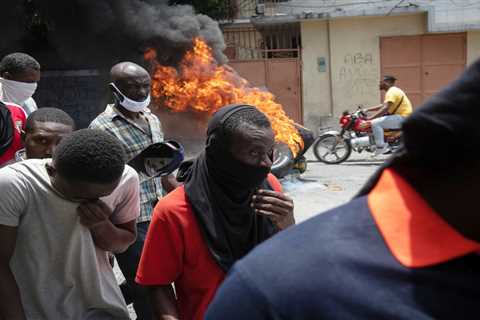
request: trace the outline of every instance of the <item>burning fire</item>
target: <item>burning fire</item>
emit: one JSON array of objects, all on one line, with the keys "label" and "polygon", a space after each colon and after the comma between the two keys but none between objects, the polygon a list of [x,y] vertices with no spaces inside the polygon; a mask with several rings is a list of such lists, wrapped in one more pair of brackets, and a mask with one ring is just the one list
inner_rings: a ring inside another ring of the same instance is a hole
[{"label": "burning fire", "polygon": [[303,141],[292,120],[288,117],[280,104],[274,101],[275,97],[271,93],[252,86],[245,79],[241,77],[231,68],[227,66],[219,66],[213,57],[211,48],[202,40],[198,38],[194,40],[194,46],[192,50],[187,52],[183,58],[178,69],[160,65],[156,59],[156,53],[155,49],[148,49],[143,58],[151,62],[153,67],[152,84],[152,96],[154,100],[176,112],[186,111],[190,108],[196,111],[212,113],[226,105],[236,103],[243,103],[255,106],[267,115],[271,123],[276,136],[276,140],[287,143],[295,156],[303,147]]}]

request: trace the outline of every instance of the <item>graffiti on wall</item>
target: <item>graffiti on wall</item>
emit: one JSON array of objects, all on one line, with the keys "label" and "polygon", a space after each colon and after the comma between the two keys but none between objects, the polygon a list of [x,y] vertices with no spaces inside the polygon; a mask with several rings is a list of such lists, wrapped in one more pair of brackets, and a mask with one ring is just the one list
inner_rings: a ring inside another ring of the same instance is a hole
[{"label": "graffiti on wall", "polygon": [[341,62],[341,66],[338,72],[338,81],[342,90],[342,94],[350,98],[360,98],[372,95],[373,91],[378,90],[378,68],[371,53],[362,53],[358,52],[356,53],[349,53],[344,56]]}]

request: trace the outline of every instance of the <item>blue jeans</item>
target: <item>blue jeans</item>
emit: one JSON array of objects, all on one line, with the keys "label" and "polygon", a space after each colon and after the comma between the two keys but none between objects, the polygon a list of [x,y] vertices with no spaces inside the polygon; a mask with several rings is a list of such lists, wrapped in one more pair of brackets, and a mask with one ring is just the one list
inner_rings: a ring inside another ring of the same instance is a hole
[{"label": "blue jeans", "polygon": [[375,142],[377,147],[382,148],[387,144],[384,139],[384,129],[400,129],[401,125],[404,120],[403,116],[397,115],[390,115],[374,119],[371,122],[372,130],[374,137]]},{"label": "blue jeans", "polygon": [[133,307],[137,315],[137,320],[148,320],[152,319],[152,313],[146,288],[143,287],[135,283],[135,278],[144,243],[150,222],[141,222],[137,224],[137,236],[136,240],[125,252],[115,255],[120,269],[125,277],[126,283],[121,284],[121,290],[128,305],[131,301],[133,303]]}]

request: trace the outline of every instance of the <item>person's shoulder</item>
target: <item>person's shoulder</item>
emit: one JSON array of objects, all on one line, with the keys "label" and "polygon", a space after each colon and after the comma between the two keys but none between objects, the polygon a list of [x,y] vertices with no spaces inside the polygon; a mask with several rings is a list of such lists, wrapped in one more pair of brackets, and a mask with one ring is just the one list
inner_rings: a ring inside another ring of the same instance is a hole
[{"label": "person's shoulder", "polygon": [[242,261],[242,265],[255,269],[265,265],[278,266],[285,272],[300,266],[304,267],[315,266],[320,269],[326,264],[324,259],[327,255],[332,259],[336,259],[336,255],[341,255],[344,250],[359,245],[368,234],[376,226],[370,214],[366,196],[353,200],[346,204],[316,216],[304,222],[280,232],[270,239],[258,246]]},{"label": "person's shoulder", "polygon": [[45,171],[46,173],[46,169],[45,165],[51,162],[51,159],[27,159],[22,161],[11,164],[7,167],[16,171]]},{"label": "person's shoulder", "polygon": [[112,105],[107,105],[106,109],[101,113],[96,116],[92,121],[89,126],[89,128],[98,129],[96,128],[102,129],[100,128],[108,127],[111,123],[116,114],[114,113]]},{"label": "person's shoulder", "polygon": [[27,115],[25,111],[21,106],[14,103],[8,102],[3,102],[7,107],[11,113],[13,118],[21,118],[26,121]]},{"label": "person's shoulder", "polygon": [[160,123],[160,120],[158,116],[154,113],[152,111],[150,108],[146,108],[143,112],[144,112],[144,114],[152,120],[156,122]]},{"label": "person's shoulder", "polygon": [[117,202],[121,202],[126,199],[131,192],[138,192],[139,184],[139,177],[137,173],[133,168],[126,164],[118,185],[114,191],[109,197],[113,197]]},{"label": "person's shoulder", "polygon": [[185,191],[184,186],[179,186],[174,190],[167,194],[167,195],[160,199],[156,206],[155,210],[160,213],[171,212],[178,212],[191,211],[191,207],[188,201]]},{"label": "person's shoulder", "polygon": [[121,182],[129,184],[134,183],[138,184],[139,182],[139,177],[137,172],[131,166],[127,165],[125,165],[125,167],[124,171],[122,175]]},{"label": "person's shoulder", "polygon": [[394,86],[390,88],[389,91],[392,94],[398,95],[402,95],[404,94],[403,90],[398,87]]},{"label": "person's shoulder", "polygon": [[[236,277],[241,277],[241,281],[253,288],[271,304],[284,311],[296,306],[312,303],[316,305],[321,304],[322,294],[330,294],[338,284],[339,277],[353,271],[357,255],[366,255],[375,254],[375,248],[369,249],[371,233],[375,233],[375,224],[370,214],[366,196],[354,200],[342,206],[318,215],[296,226],[291,227],[281,232],[258,246],[245,257],[235,264]],[[292,288],[302,288],[293,290],[299,294],[292,295]],[[285,305],[284,301],[288,296],[289,304]],[[357,261],[365,260],[363,256]]]},{"label": "person's shoulder", "polygon": [[[298,241],[308,241],[305,243],[318,243],[321,248],[310,248],[313,250],[323,249],[324,241],[329,241],[341,238],[346,234],[342,232],[356,227],[360,221],[370,212],[368,206],[367,197],[362,197],[353,200],[341,206],[319,214],[299,224],[279,233],[264,245],[270,247],[266,250],[276,249],[277,245],[280,251],[285,244],[295,246]],[[263,250],[261,245],[259,248]],[[329,242],[328,246],[332,245]]]},{"label": "person's shoulder", "polygon": [[192,208],[188,201],[185,191],[184,186],[180,186],[159,200],[154,209],[153,215],[153,219],[176,221],[182,223],[189,223],[194,219],[193,212]]},{"label": "person's shoulder", "polygon": [[9,177],[9,179],[14,180],[19,180],[29,182],[30,185],[34,181],[39,179],[43,181],[48,180],[48,174],[45,165],[49,163],[49,159],[29,159],[23,161],[10,164],[0,169],[0,177],[5,178]]},{"label": "person's shoulder", "polygon": [[14,110],[23,110],[21,106],[17,104],[10,102],[4,102],[2,100],[2,103],[4,103],[9,109]]}]

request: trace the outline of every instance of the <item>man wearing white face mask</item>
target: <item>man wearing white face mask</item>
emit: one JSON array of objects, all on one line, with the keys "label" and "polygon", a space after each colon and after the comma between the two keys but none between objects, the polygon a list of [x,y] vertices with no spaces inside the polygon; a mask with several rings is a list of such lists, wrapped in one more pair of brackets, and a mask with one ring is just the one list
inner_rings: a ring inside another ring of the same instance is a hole
[{"label": "man wearing white face mask", "polygon": [[37,105],[31,96],[35,93],[37,87],[37,83],[40,79],[40,63],[28,54],[16,52],[5,56],[0,62],[0,99],[1,101],[14,103],[21,106],[28,115],[37,109]]},{"label": "man wearing white face mask", "polygon": [[[108,105],[105,111],[92,121],[90,128],[101,129],[115,136],[122,142],[127,154],[127,163],[151,144],[164,141],[159,119],[148,108],[150,101],[151,79],[149,74],[143,67],[131,62],[122,62],[112,67],[110,76],[112,81],[109,85],[115,100],[113,104]],[[140,183],[141,214],[137,221],[137,241],[125,252],[116,256],[120,268],[125,276],[127,285],[122,285],[122,291],[127,300],[132,300],[138,319],[152,319],[151,311],[145,289],[135,284],[134,280],[144,241],[151,218],[152,211],[159,198],[162,197],[162,182],[172,181],[173,177],[171,176],[162,180],[158,178],[147,180]]]}]

